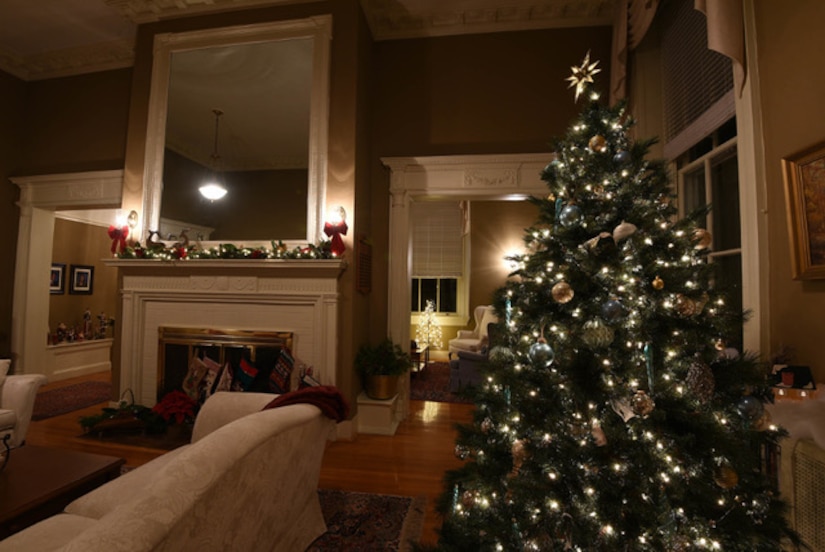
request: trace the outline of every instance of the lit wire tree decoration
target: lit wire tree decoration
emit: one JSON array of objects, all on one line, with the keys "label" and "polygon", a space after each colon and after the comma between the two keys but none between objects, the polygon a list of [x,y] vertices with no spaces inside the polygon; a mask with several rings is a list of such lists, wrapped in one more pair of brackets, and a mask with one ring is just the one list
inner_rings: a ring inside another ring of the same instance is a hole
[{"label": "lit wire tree decoration", "polygon": [[442,332],[436,316],[434,304],[432,300],[427,300],[425,310],[420,313],[419,318],[419,323],[416,332],[415,340],[419,347],[429,346],[432,349],[440,349],[442,345]]},{"label": "lit wire tree decoration", "polygon": [[785,431],[771,424],[762,405],[772,396],[765,374],[752,355],[742,355],[725,343],[740,336],[744,314],[727,306],[724,290],[712,285],[717,265],[708,262],[709,236],[704,236],[696,223],[707,215],[707,208],[678,221],[665,163],[645,159],[652,141],[633,141],[629,132],[633,122],[623,105],[604,107],[591,86],[597,65],[587,57],[570,80],[586,105],[565,136],[555,144],[556,157],[542,172],[549,196],[535,200],[540,218],[524,233],[527,254],[517,256],[518,267],[492,301],[501,322],[487,363],[481,367],[484,384],[474,390],[474,423],[459,428],[455,451],[464,466],[448,473],[439,508],[445,517],[437,549],[448,551],[670,551],[719,550],[748,552],[778,550],[783,537],[796,541],[783,515],[784,507],[764,470],[760,454],[772,450]]}]

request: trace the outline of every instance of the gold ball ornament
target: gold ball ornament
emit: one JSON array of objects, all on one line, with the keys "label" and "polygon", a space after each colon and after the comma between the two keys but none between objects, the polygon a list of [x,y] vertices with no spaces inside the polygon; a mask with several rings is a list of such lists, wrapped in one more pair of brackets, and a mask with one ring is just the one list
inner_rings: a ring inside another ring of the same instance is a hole
[{"label": "gold ball ornament", "polygon": [[721,489],[730,489],[736,487],[739,481],[737,472],[731,467],[726,465],[722,465],[715,470],[714,477],[714,481]]},{"label": "gold ball ornament", "polygon": [[584,323],[582,330],[582,339],[590,348],[600,348],[608,346],[613,341],[615,334],[614,330],[597,319],[593,319]]},{"label": "gold ball ornament", "polygon": [[631,400],[631,407],[634,413],[642,417],[648,416],[655,409],[655,403],[651,397],[644,391],[638,389]]},{"label": "gold ball ornament", "polygon": [[674,307],[678,314],[684,317],[690,317],[697,313],[697,306],[694,300],[681,293],[676,296]]},{"label": "gold ball ornament", "polygon": [[706,249],[711,245],[712,241],[712,237],[711,233],[706,230],[702,228],[698,228],[693,231],[692,240],[694,244],[694,249],[699,250]]},{"label": "gold ball ornament", "polygon": [[663,289],[665,285],[664,280],[663,280],[658,276],[656,276],[653,280],[651,284],[654,289],[657,290],[661,290]]},{"label": "gold ball ornament", "polygon": [[567,282],[561,281],[552,286],[551,293],[554,300],[560,304],[564,304],[570,301],[574,296],[574,290]]},{"label": "gold ball ornament", "polygon": [[591,150],[595,152],[604,152],[607,148],[607,144],[606,140],[603,136],[599,135],[594,135],[589,141],[588,145]]},{"label": "gold ball ornament", "polygon": [[475,496],[473,492],[469,491],[464,491],[461,496],[461,501],[462,505],[466,508],[470,508],[474,504],[475,500]]}]

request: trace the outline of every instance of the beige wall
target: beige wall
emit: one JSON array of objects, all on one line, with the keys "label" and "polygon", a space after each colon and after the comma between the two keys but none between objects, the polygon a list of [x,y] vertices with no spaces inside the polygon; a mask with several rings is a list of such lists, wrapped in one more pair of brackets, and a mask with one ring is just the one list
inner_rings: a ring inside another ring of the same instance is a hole
[{"label": "beige wall", "polygon": [[19,210],[16,205],[19,194],[18,188],[9,181],[8,177],[15,171],[22,152],[20,136],[24,125],[23,111],[22,107],[25,95],[25,83],[0,70],[0,232],[4,238],[0,242],[0,258],[7,260],[0,267],[0,358],[10,358],[11,344],[14,267],[18,229]]},{"label": "beige wall", "polygon": [[[106,228],[57,218],[55,222],[52,262],[65,264],[65,293],[50,295],[49,328],[53,334],[56,330],[58,323],[62,322],[71,327],[82,326],[83,311],[90,309],[94,322],[102,311],[110,317],[114,316],[118,300],[117,269],[103,265],[102,259],[111,257],[111,241],[108,236]],[[74,294],[70,292],[71,265],[93,266],[93,277],[92,294],[88,295]]]},{"label": "beige wall", "polygon": [[769,207],[770,317],[772,354],[784,345],[794,350],[794,363],[811,365],[818,381],[825,382],[825,354],[822,343],[825,332],[825,280],[804,282],[792,279],[781,159],[825,140],[825,65],[819,53],[825,48],[825,3],[820,0],[795,0],[791,4],[770,0],[755,0],[758,51],[759,83],[762,98],[765,148],[764,155],[767,184],[767,203]]},{"label": "beige wall", "polygon": [[523,253],[525,230],[536,222],[539,214],[535,205],[526,201],[515,202],[507,201],[473,201],[471,205],[472,226],[471,239],[471,277],[472,281],[469,298],[471,307],[484,304],[491,304],[495,291],[504,286],[511,268],[504,261],[505,256],[512,253]]}]

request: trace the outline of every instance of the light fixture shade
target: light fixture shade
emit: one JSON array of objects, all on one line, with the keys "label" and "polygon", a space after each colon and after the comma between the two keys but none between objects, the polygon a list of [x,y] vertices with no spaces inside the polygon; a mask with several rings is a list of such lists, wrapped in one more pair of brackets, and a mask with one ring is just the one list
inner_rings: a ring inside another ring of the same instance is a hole
[{"label": "light fixture shade", "polygon": [[211,201],[220,200],[227,194],[227,190],[221,185],[217,183],[209,183],[200,187],[199,191],[203,197]]}]

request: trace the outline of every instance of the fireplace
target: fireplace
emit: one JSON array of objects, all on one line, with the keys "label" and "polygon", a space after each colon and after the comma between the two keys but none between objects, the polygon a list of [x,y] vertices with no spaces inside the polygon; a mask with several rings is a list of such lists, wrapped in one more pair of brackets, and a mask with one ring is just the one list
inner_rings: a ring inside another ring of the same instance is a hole
[{"label": "fireplace", "polygon": [[[271,373],[284,350],[291,352],[293,344],[292,332],[271,332],[210,328],[162,327],[158,329],[158,354],[157,401],[171,391],[184,389],[186,380],[193,365],[206,365],[204,361],[220,369],[205,381],[197,381],[202,390],[201,397],[206,397],[216,390],[218,384],[223,379],[230,383],[229,390],[272,391],[267,383]],[[255,368],[256,374],[248,389],[239,389],[237,374],[242,367],[242,360]],[[297,379],[299,366],[292,375]]]},{"label": "fireplace", "polygon": [[335,385],[337,380],[338,312],[340,297],[338,278],[346,264],[341,259],[325,260],[195,260],[173,261],[113,259],[105,262],[119,269],[121,294],[120,333],[120,394],[131,388],[140,403],[149,406],[156,404],[161,362],[158,337],[161,328],[231,329],[248,335],[284,332],[291,334],[291,353],[312,370],[314,377],[323,384]]}]

